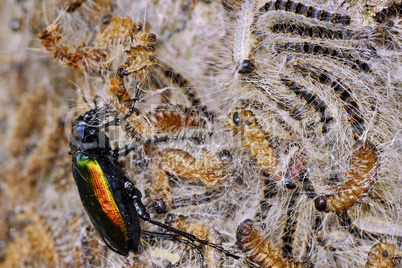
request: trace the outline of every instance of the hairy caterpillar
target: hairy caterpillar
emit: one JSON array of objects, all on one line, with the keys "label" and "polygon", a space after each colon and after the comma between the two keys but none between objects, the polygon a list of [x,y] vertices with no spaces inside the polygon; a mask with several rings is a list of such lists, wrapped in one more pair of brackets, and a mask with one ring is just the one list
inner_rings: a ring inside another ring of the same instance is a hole
[{"label": "hairy caterpillar", "polygon": [[218,156],[212,156],[205,150],[202,157],[199,161],[189,153],[179,149],[165,149],[160,151],[152,158],[158,162],[158,166],[152,168],[154,174],[152,178],[151,198],[154,202],[156,210],[162,213],[169,210],[172,202],[172,198],[170,192],[169,178],[168,174],[177,177],[194,182],[198,180],[208,186],[213,186],[215,185],[225,178],[225,168],[232,155],[227,151],[221,151]]},{"label": "hairy caterpillar", "polygon": [[60,43],[62,36],[58,33],[60,25],[58,23],[54,22],[41,32],[38,37],[42,40],[42,45],[51,53],[53,57],[62,61],[68,66],[78,71],[83,71],[90,66],[100,66],[104,67],[107,62],[107,55],[101,50],[96,48],[86,47],[85,44],[77,47],[75,52],[69,52],[69,48],[65,46]]},{"label": "hairy caterpillar", "polygon": [[311,55],[330,59],[334,59],[342,62],[353,70],[358,70],[367,73],[371,72],[370,66],[365,62],[361,60],[355,55],[353,50],[350,51],[317,43],[303,42],[275,42],[272,47],[275,53],[279,54],[283,53],[287,54],[294,53],[299,53],[305,55],[311,54]]},{"label": "hairy caterpillar", "polygon": [[303,3],[291,0],[277,0],[273,1],[269,1],[259,10],[268,12],[273,11],[281,11],[281,10],[299,15],[302,15],[310,19],[316,19],[322,22],[330,22],[334,24],[340,24],[349,25],[351,21],[350,16],[342,14],[335,12],[331,12],[324,9],[320,9],[314,6],[310,6]]},{"label": "hairy caterpillar", "polygon": [[345,111],[350,115],[349,122],[351,125],[354,139],[357,140],[363,134],[364,128],[364,119],[361,114],[358,103],[351,95],[352,89],[343,83],[341,78],[332,78],[332,75],[326,70],[321,70],[308,64],[302,64],[298,63],[294,65],[294,71],[302,76],[308,76],[322,84],[326,85],[330,85],[336,94],[337,93],[340,99],[344,103]]},{"label": "hairy caterpillar", "polygon": [[326,103],[315,94],[312,92],[308,90],[304,89],[304,87],[291,80],[287,78],[283,78],[282,81],[289,89],[297,95],[299,95],[308,103],[306,104],[311,104],[316,111],[320,113],[320,121],[324,123],[322,130],[323,133],[327,133],[329,126],[328,128],[328,123],[333,120],[333,117],[329,114]]}]

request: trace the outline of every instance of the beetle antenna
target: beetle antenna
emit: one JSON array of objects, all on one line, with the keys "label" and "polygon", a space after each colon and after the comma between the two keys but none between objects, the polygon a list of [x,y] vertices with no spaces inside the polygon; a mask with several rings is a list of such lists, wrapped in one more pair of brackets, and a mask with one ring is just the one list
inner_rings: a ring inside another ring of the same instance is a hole
[{"label": "beetle antenna", "polygon": [[175,141],[178,140],[192,140],[198,142],[196,143],[200,143],[205,140],[203,137],[196,136],[186,137],[181,137],[175,136],[171,137],[167,136],[162,136],[164,137],[159,137],[152,139],[145,140],[144,142],[135,143],[135,144],[127,146],[121,150],[117,149],[113,151],[113,156],[117,157],[118,156],[125,156],[131,152],[132,151],[137,149],[138,147],[149,144],[164,142],[167,142],[171,140]]}]

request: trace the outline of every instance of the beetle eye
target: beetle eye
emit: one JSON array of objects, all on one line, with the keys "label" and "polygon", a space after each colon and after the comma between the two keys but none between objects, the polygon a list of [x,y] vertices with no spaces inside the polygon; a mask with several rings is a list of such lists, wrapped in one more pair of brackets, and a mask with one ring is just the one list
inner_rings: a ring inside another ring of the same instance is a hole
[{"label": "beetle eye", "polygon": [[240,126],[240,119],[239,114],[238,112],[234,112],[233,117],[233,122],[234,122],[236,126]]}]

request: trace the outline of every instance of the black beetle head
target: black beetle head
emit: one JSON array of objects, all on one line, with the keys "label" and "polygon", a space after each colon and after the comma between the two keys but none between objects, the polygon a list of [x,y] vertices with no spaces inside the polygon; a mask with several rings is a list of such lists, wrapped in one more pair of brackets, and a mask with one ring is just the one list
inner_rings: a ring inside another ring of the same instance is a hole
[{"label": "black beetle head", "polygon": [[100,128],[100,124],[98,114],[96,110],[92,110],[77,117],[74,122],[71,132],[70,141],[70,153],[73,153],[77,151],[86,152],[90,150],[103,150],[101,149],[111,150],[110,142],[107,136]]}]

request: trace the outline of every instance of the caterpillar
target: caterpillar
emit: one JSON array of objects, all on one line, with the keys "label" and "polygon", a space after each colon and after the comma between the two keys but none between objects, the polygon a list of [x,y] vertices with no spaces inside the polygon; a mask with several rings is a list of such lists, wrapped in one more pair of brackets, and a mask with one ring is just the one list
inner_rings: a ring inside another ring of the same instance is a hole
[{"label": "caterpillar", "polygon": [[344,104],[344,108],[348,115],[350,116],[348,122],[350,123],[352,130],[354,139],[357,140],[360,138],[364,131],[364,125],[365,121],[360,111],[359,106],[357,102],[351,95],[352,89],[345,84],[340,78],[332,78],[332,76],[326,69],[322,70],[308,64],[295,63],[294,66],[294,72],[303,76],[307,76],[321,84],[330,86]]},{"label": "caterpillar", "polygon": [[[153,163],[151,167],[152,172],[151,187],[151,198],[154,204],[154,208],[157,213],[165,213],[171,208],[172,200],[171,191],[171,187],[169,184],[169,175],[177,177],[192,182],[200,181],[208,186],[213,186],[224,180],[227,175],[225,169],[231,158],[230,152],[226,150],[221,151],[218,156],[212,156],[205,150],[202,157],[199,161],[188,152],[178,149],[167,148],[152,155]],[[178,207],[176,203],[174,207]]]},{"label": "caterpillar", "polygon": [[378,242],[372,246],[369,252],[367,257],[367,261],[364,268],[380,268],[378,267],[390,268],[397,267],[397,266],[402,258],[402,251],[394,244],[386,242]]},{"label": "caterpillar", "polygon": [[238,64],[237,71],[240,74],[249,74],[253,71],[255,67],[252,59],[251,58],[251,51],[256,43],[256,39],[250,30],[253,22],[254,16],[254,9],[255,7],[253,1],[246,0],[241,7],[239,16],[237,29],[235,34],[234,41],[235,45],[233,53],[233,58],[236,64]]},{"label": "caterpillar", "polygon": [[187,152],[179,149],[165,149],[159,152],[159,156],[161,157],[161,164],[164,170],[172,175],[181,177],[191,181],[199,180],[209,186],[214,186],[225,177],[224,166],[230,161],[232,157],[229,151],[225,150],[221,151],[218,156],[211,156],[207,151],[203,151],[202,159],[198,160]]},{"label": "caterpillar", "polygon": [[355,144],[353,149],[354,153],[351,160],[351,166],[350,170],[346,175],[347,180],[342,184],[335,186],[331,189],[331,193],[320,195],[315,199],[315,206],[318,211],[331,212],[338,214],[342,213],[352,206],[368,192],[370,191],[376,181],[379,166],[378,159],[377,150],[375,146],[369,142],[358,141]]},{"label": "caterpillar", "polygon": [[320,121],[324,123],[322,130],[323,133],[327,133],[329,128],[328,123],[332,121],[333,117],[329,114],[326,103],[318,96],[312,92],[307,90],[302,86],[293,81],[288,78],[282,78],[282,81],[284,84],[286,86],[293,92],[297,95],[301,96],[307,103],[307,104],[311,104],[316,111],[320,113]]},{"label": "caterpillar", "polygon": [[287,210],[286,215],[287,213],[287,217],[284,230],[281,239],[283,243],[282,249],[284,258],[285,257],[293,257],[293,246],[294,234],[296,230],[297,218],[297,207],[296,203],[300,195],[301,194],[297,191],[293,193],[292,192]]},{"label": "caterpillar", "polygon": [[341,61],[348,66],[353,70],[358,70],[366,73],[370,73],[371,69],[369,65],[365,62],[357,58],[357,56],[353,53],[356,51],[352,50],[342,49],[321,44],[316,43],[304,42],[275,42],[272,46],[272,50],[277,54],[283,53],[287,54],[292,53],[298,53],[306,55],[309,54],[316,56],[324,57],[328,59],[335,59]]},{"label": "caterpillar", "polygon": [[336,12],[332,12],[312,6],[307,5],[301,2],[294,1],[290,0],[276,0],[267,2],[265,5],[258,10],[262,12],[265,11],[265,12],[278,11],[284,11],[304,16],[310,19],[316,19],[322,22],[330,22],[334,24],[338,24],[349,25],[351,22],[351,17],[347,15]]},{"label": "caterpillar", "polygon": [[[354,32],[353,30],[333,29],[329,27],[311,25],[300,22],[293,22],[291,21],[286,23],[280,23],[280,22],[272,24],[269,29],[272,33],[279,34],[286,34],[288,35],[311,39],[328,40],[337,40],[341,41],[367,39],[369,34],[358,32]],[[258,30],[255,31],[258,32]]]},{"label": "caterpillar", "polygon": [[265,268],[271,267],[286,268],[306,267],[306,265],[292,260],[286,260],[280,256],[280,250],[273,249],[269,240],[268,240],[262,235],[260,231],[256,230],[254,226],[254,220],[248,219],[240,223],[237,229],[236,234],[236,244],[243,252],[247,254],[247,258],[251,261]]},{"label": "caterpillar", "polygon": [[58,34],[60,25],[59,23],[54,22],[41,32],[38,36],[42,44],[45,48],[54,58],[58,59],[70,67],[77,71],[82,72],[88,68],[99,67],[105,67],[108,60],[108,56],[102,50],[92,47],[88,47],[84,44],[77,47],[74,52],[70,52],[69,48],[61,43],[62,37],[59,33]]},{"label": "caterpillar", "polygon": [[192,194],[190,197],[176,198],[172,201],[170,208],[173,210],[178,208],[183,207],[190,205],[197,205],[210,202],[214,200],[216,200],[220,198],[227,190],[225,186],[221,186],[217,189],[209,191],[208,191],[202,194]]}]

